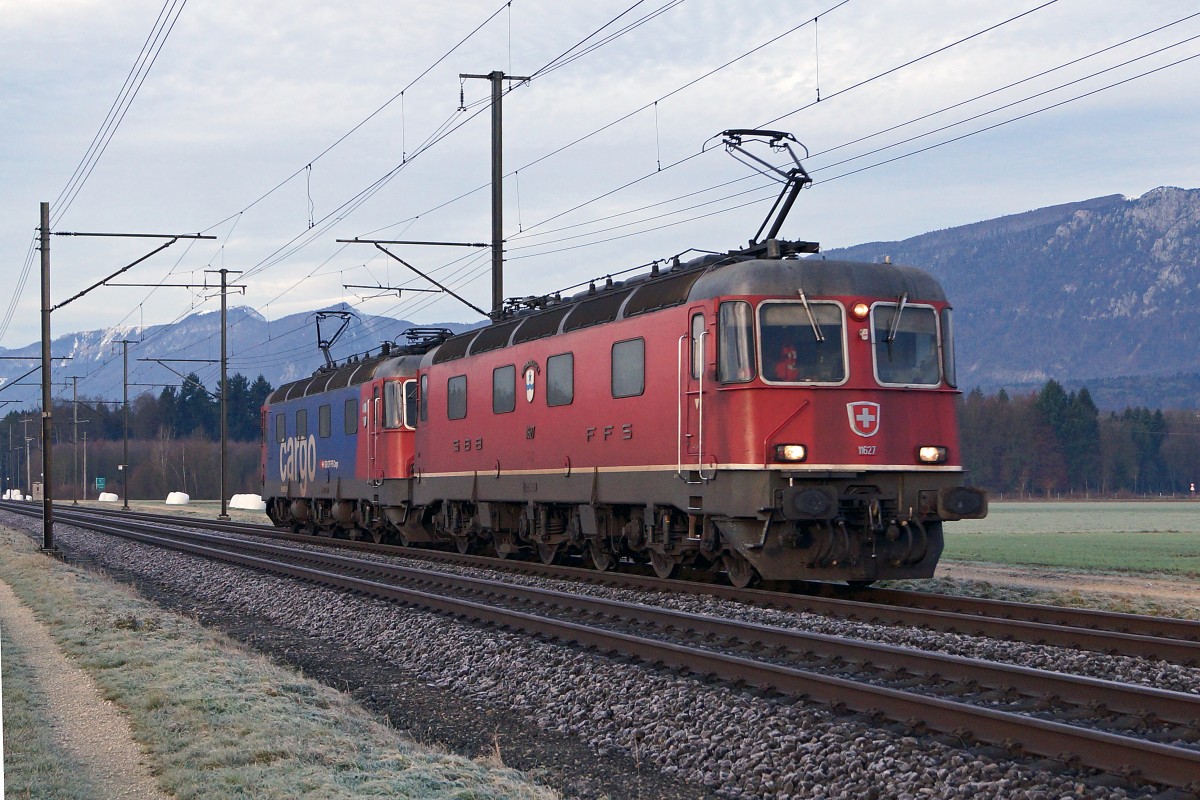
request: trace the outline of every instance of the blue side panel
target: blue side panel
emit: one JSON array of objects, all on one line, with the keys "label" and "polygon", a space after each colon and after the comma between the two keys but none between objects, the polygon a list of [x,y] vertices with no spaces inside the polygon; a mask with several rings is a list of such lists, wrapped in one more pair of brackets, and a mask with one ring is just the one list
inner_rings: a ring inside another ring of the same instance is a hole
[{"label": "blue side panel", "polygon": [[[349,480],[355,476],[359,421],[358,402],[360,386],[356,385],[273,405],[268,408],[265,473],[266,489],[264,494],[270,496],[277,493],[270,489],[291,481],[294,494],[307,495],[308,484],[341,478]],[[322,407],[328,407],[328,435],[322,436]],[[306,432],[302,433],[297,429],[301,410],[306,418]],[[346,421],[346,413],[353,415],[348,427]]]}]

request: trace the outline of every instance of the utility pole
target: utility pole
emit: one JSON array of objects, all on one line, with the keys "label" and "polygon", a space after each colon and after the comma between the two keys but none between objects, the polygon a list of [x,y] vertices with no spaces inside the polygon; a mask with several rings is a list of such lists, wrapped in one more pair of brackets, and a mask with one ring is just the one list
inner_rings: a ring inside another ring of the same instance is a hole
[{"label": "utility pole", "polygon": [[41,202],[40,208],[41,292],[41,374],[42,403],[41,418],[42,426],[41,437],[43,452],[42,456],[43,486],[43,543],[41,549],[45,552],[55,552],[53,537],[53,514],[52,495],[53,475],[52,458],[53,454],[52,427],[51,367],[50,363],[51,333],[50,317],[51,311],[50,288],[50,214],[48,202]]},{"label": "utility pole", "polygon": [[492,244],[492,319],[498,319],[502,316],[504,299],[503,282],[503,171],[502,104],[504,81],[529,82],[531,77],[507,76],[499,70],[486,74],[460,74],[460,79],[485,79],[491,81],[492,141]]},{"label": "utility pole", "polygon": [[25,445],[26,479],[25,490],[21,492],[23,496],[27,494],[32,495],[32,490],[30,458],[30,444],[33,438],[28,435],[27,424],[33,420],[29,418],[20,420],[23,425],[23,438]]},{"label": "utility pole", "polygon": [[[215,237],[196,234],[142,234],[108,233],[56,232],[54,235],[123,237],[169,239],[166,243],[57,305],[50,305],[50,263],[49,250],[50,224],[49,203],[43,201],[40,205],[40,238],[42,287],[41,308],[42,338],[41,367],[42,371],[43,511],[43,552],[57,552],[53,545],[52,472],[50,336],[50,317],[51,313],[103,285],[159,252],[171,246],[181,238],[198,239],[215,239]],[[128,403],[126,394],[126,462],[127,452]],[[128,510],[127,496],[124,508]]]},{"label": "utility pole", "polygon": [[120,468],[122,475],[122,486],[123,510],[129,511],[128,498],[128,473],[129,469],[128,448],[129,421],[128,386],[128,365],[127,352],[129,340],[123,339],[118,342],[122,345],[123,365],[123,416],[124,420],[123,455],[122,464]]},{"label": "utility pole", "polygon": [[220,313],[221,339],[220,374],[220,473],[221,510],[218,519],[229,520],[227,504],[228,500],[227,485],[227,456],[228,414],[227,401],[229,388],[227,382],[227,327],[226,323],[227,305],[227,275],[232,273],[241,275],[241,271],[233,271],[222,268],[218,270],[221,280],[221,309]]},{"label": "utility pole", "polygon": [[[80,485],[83,485],[85,497],[87,492],[85,479],[81,480],[79,470],[79,433],[78,426],[81,421],[78,416],[77,382],[80,376],[71,376],[72,388],[73,434],[72,438],[73,448],[73,470],[72,475],[73,497],[72,505],[78,505]],[[86,449],[85,449],[84,472],[86,477]],[[90,422],[90,420],[82,420],[82,422]]]},{"label": "utility pole", "polygon": [[78,415],[77,386],[78,376],[71,376],[72,386],[73,436],[72,435],[73,451],[73,469],[72,476],[73,498],[72,505],[78,505],[79,476],[78,441]]}]

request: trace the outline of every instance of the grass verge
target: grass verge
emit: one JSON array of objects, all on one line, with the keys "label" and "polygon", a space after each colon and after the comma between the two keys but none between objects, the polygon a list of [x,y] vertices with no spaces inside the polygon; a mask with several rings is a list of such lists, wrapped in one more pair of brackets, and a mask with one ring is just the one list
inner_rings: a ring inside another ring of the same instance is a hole
[{"label": "grass verge", "polygon": [[[0,576],[27,603],[63,649],[129,717],[134,735],[153,761],[161,789],[179,798],[359,798],[370,797],[486,799],[493,798],[554,798],[554,792],[531,783],[514,771],[419,747],[402,734],[381,724],[346,696],[285,669],[186,618],[165,612],[127,589],[42,556],[26,535],[0,526]],[[6,756],[6,779],[10,796],[85,798],[89,794],[72,794],[73,764],[47,748],[43,758]],[[6,748],[39,722],[37,704],[20,693],[29,668],[5,640],[4,721]],[[59,792],[42,788],[48,778],[65,787]],[[16,794],[20,786],[39,787],[27,795]],[[22,705],[29,716],[22,722]]]},{"label": "grass verge", "polygon": [[61,748],[50,733],[45,698],[38,692],[35,677],[36,665],[32,664],[24,650],[1,631],[3,679],[5,797],[11,800],[32,800],[39,798],[62,800],[103,800],[85,779],[80,764]]},{"label": "grass verge", "polygon": [[1101,531],[1052,534],[1013,532],[993,532],[986,535],[947,533],[943,557],[957,560],[1121,573],[1154,573],[1195,577],[1200,576],[1200,535],[1188,532],[1162,531],[1122,532]]}]

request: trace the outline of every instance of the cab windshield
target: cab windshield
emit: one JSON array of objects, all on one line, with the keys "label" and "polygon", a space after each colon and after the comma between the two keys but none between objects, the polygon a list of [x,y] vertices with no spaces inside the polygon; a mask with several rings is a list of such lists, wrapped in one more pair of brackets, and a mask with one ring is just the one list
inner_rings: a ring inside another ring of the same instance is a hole
[{"label": "cab windshield", "polygon": [[402,381],[394,380],[385,383],[383,420],[385,428],[393,429],[402,427],[411,428],[415,427],[416,417],[416,380],[410,380]]},{"label": "cab windshield", "polygon": [[802,298],[801,301],[767,302],[760,307],[759,318],[763,379],[768,382],[793,383],[841,383],[846,377],[843,313],[839,305],[827,302],[816,302]]},{"label": "cab windshield", "polygon": [[872,309],[872,337],[876,375],[880,384],[934,386],[941,382],[936,314],[933,308],[926,306],[914,306],[901,303],[878,303]]}]

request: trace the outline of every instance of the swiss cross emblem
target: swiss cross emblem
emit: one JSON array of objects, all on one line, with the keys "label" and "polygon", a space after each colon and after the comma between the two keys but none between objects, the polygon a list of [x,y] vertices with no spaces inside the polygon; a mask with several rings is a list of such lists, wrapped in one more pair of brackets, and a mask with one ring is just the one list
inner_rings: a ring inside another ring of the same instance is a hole
[{"label": "swiss cross emblem", "polygon": [[534,366],[528,366],[524,373],[525,390],[527,402],[532,402],[535,394],[535,386],[536,372]]},{"label": "swiss cross emblem", "polygon": [[863,437],[872,437],[879,431],[880,423],[880,404],[872,402],[860,401],[847,404],[847,411],[851,430],[856,434]]}]

